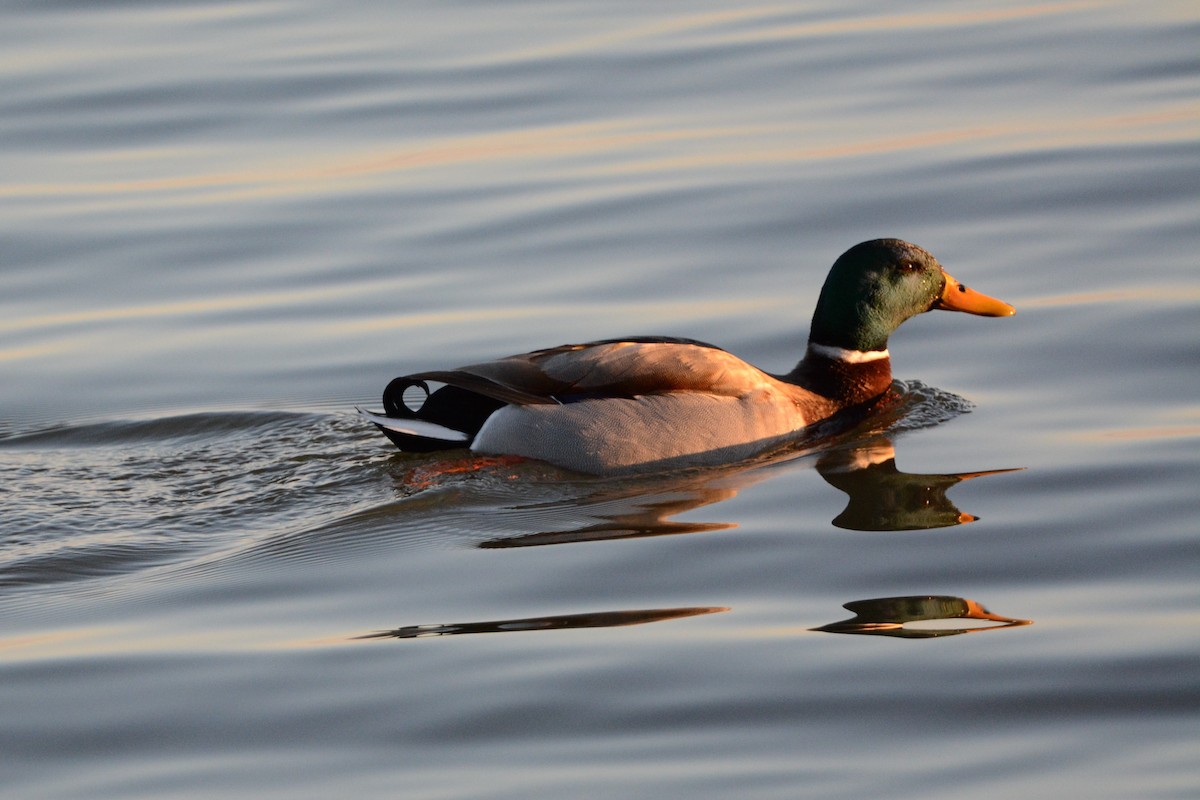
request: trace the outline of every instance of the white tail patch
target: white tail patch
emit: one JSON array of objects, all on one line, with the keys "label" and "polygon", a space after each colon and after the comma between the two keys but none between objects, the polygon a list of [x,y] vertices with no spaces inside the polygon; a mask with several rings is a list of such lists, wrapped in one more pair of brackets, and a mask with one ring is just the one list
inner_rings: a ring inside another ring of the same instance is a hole
[{"label": "white tail patch", "polygon": [[466,433],[433,423],[418,419],[389,417],[356,407],[357,411],[364,417],[379,426],[396,432],[450,442],[466,442],[471,437]]}]

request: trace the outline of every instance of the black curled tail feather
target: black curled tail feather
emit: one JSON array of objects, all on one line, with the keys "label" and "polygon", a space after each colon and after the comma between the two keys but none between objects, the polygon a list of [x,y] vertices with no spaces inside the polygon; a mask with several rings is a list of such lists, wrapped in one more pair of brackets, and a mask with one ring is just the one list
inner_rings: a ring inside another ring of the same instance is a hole
[{"label": "black curled tail feather", "polygon": [[[489,416],[507,403],[454,385],[444,385],[432,391],[424,379],[408,376],[402,376],[392,380],[384,390],[382,399],[385,415],[392,418],[420,420],[467,434],[467,443],[460,440],[448,441],[412,433],[382,428],[383,432],[401,449],[412,452],[425,452],[462,447],[473,439]],[[415,409],[403,400],[405,392],[413,388],[420,389],[426,396]]]},{"label": "black curled tail feather", "polygon": [[[402,376],[394,379],[386,386],[382,396],[382,402],[385,414],[390,417],[409,419],[422,419],[421,411],[432,394],[426,381]],[[426,398],[416,410],[411,409],[404,400],[404,394],[406,390],[413,387],[417,387],[423,390]]]}]

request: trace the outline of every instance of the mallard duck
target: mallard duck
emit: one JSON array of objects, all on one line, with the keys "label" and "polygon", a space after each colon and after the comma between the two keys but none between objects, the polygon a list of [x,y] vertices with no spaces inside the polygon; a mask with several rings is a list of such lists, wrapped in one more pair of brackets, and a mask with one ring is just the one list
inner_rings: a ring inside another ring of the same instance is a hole
[{"label": "mallard duck", "polygon": [[[608,474],[680,464],[725,462],[742,459],[837,413],[865,404],[885,393],[892,381],[887,337],[911,316],[937,308],[999,318],[1016,313],[1010,305],[967,288],[945,272],[934,256],[918,246],[896,239],[879,239],[855,245],[836,260],[822,288],[812,320],[806,354],[794,369],[783,375],[770,375],[720,348],[696,340],[664,337],[634,337],[560,346],[455,369],[420,372],[393,379],[383,393],[384,414],[361,412],[402,450],[423,452],[453,448],[538,459],[578,472]],[[422,403],[413,409],[405,401],[406,391]],[[445,384],[431,391],[429,382]]]}]

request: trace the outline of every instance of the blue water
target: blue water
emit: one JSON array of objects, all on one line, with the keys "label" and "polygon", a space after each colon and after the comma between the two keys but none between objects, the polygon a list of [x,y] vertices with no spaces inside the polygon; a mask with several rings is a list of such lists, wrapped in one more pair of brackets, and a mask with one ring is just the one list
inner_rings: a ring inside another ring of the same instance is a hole
[{"label": "blue water", "polygon": [[[282,3],[9,3],[0,32],[0,786],[16,798],[256,797],[577,798],[1191,798],[1200,794],[1200,605],[1196,483],[1200,470],[1200,9],[1192,2],[647,4],[643,3]],[[895,235],[929,248],[959,280],[1018,307],[1011,320],[936,313],[908,322],[891,340],[896,390],[868,421],[742,463],[635,478],[591,479],[530,462],[462,472],[463,457],[403,455],[356,416],[396,374],[458,365],[555,344],[635,334],[699,337],[779,373],[800,358],[812,308],[829,264],[854,242]]]}]

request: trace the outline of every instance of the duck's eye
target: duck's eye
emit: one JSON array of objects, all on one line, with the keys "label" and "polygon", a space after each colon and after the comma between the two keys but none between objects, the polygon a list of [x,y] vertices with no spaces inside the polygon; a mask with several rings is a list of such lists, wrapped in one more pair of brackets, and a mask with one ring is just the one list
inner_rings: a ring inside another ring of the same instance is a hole
[{"label": "duck's eye", "polygon": [[903,273],[911,273],[919,271],[920,267],[915,261],[907,260],[899,263],[898,268]]}]

